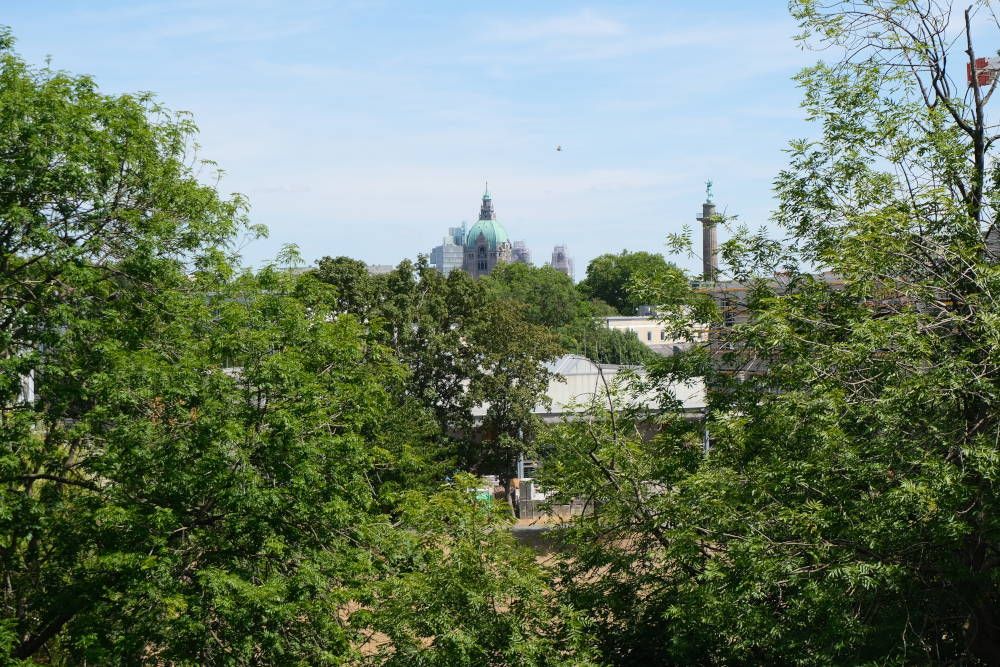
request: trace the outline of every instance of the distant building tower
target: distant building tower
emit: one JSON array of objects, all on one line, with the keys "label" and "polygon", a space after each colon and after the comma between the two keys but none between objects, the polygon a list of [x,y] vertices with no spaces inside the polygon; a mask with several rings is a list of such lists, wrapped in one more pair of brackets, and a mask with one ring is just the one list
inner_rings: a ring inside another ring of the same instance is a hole
[{"label": "distant building tower", "polygon": [[712,180],[706,182],[706,200],[703,204],[702,216],[696,219],[702,223],[703,239],[703,248],[702,252],[703,262],[703,280],[707,282],[713,282],[717,279],[718,269],[718,252],[716,208],[712,200]]},{"label": "distant building tower", "polygon": [[448,229],[448,236],[442,240],[442,244],[433,248],[430,253],[430,264],[446,276],[453,270],[462,268],[464,256],[464,242],[467,231],[465,222],[459,227],[452,227]]},{"label": "distant building tower", "polygon": [[469,230],[465,239],[463,268],[470,276],[477,277],[489,274],[498,263],[510,263],[513,259],[513,247],[504,228],[497,220],[493,207],[492,198],[487,186],[482,198],[482,202],[478,220]]},{"label": "distant building tower", "polygon": [[529,265],[532,265],[530,250],[524,241],[514,241],[512,249],[512,255],[513,261]]},{"label": "distant building tower", "polygon": [[464,220],[460,227],[451,227],[447,230],[452,243],[460,246],[464,245],[465,240],[467,233],[467,224]]},{"label": "distant building tower", "polygon": [[571,278],[574,278],[574,269],[573,260],[568,255],[567,246],[563,245],[555,245],[553,251],[550,265],[554,268],[566,274]]},{"label": "distant building tower", "polygon": [[433,247],[430,253],[430,264],[436,268],[441,273],[446,276],[453,270],[462,268],[464,251],[463,246],[452,243],[449,238],[445,238],[441,245]]}]

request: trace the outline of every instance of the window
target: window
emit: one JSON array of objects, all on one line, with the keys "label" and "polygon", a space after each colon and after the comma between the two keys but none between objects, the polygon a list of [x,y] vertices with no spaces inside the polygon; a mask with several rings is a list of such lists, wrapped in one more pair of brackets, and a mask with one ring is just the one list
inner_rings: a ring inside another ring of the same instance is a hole
[{"label": "window", "polygon": [[665,331],[662,331],[661,329],[660,335],[660,339],[661,341],[665,341],[666,340],[666,336]]},{"label": "window", "polygon": [[652,341],[652,332],[650,331],[651,332],[647,332],[647,341]]},{"label": "window", "polygon": [[730,296],[728,296],[723,299],[722,305],[724,324],[725,327],[732,327],[736,322],[736,316],[737,300]]},{"label": "window", "polygon": [[478,263],[478,270],[481,271],[485,271],[487,267],[487,264],[485,260],[480,260]]}]

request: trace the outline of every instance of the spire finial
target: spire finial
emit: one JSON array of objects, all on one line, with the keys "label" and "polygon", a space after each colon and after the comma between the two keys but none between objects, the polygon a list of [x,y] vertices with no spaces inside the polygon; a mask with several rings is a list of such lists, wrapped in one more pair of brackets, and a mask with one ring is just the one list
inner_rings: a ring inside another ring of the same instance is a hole
[{"label": "spire finial", "polygon": [[711,179],[706,181],[706,203],[712,203],[712,199],[713,195],[712,191],[713,183]]},{"label": "spire finial", "polygon": [[496,220],[495,213],[493,209],[492,198],[488,189],[488,182],[487,180],[482,200],[482,204],[480,212],[479,220]]}]

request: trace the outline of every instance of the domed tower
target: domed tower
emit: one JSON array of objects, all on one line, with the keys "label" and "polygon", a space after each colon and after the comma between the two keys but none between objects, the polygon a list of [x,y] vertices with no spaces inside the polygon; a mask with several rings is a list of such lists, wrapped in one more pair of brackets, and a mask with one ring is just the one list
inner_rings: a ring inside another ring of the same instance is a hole
[{"label": "domed tower", "polygon": [[481,208],[478,220],[469,230],[465,239],[463,268],[470,276],[477,277],[489,274],[498,263],[512,262],[512,245],[504,227],[497,221],[488,184],[482,198]]}]

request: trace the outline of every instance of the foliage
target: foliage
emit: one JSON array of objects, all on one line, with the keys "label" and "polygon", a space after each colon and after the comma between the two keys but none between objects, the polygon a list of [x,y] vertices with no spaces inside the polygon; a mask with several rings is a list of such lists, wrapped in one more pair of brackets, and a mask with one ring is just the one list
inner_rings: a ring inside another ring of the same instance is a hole
[{"label": "foliage", "polygon": [[330,304],[337,312],[352,313],[364,320],[375,311],[381,300],[380,296],[381,286],[378,277],[369,275],[366,264],[358,260],[345,257],[324,257],[317,262],[317,267],[314,272],[314,277],[321,282],[335,287],[334,301]]},{"label": "foliage", "polygon": [[646,293],[648,284],[665,285],[678,282],[683,286],[686,282],[682,272],[673,265],[667,262],[662,255],[642,251],[636,252],[623,251],[618,254],[604,254],[591,261],[587,268],[587,276],[579,285],[580,290],[590,297],[602,300],[617,310],[621,315],[634,315],[640,305],[650,303]]},{"label": "foliage", "polygon": [[698,571],[705,561],[701,535],[691,528],[715,502],[706,497],[707,483],[692,481],[702,459],[697,423],[675,418],[661,425],[662,431],[651,439],[640,436],[643,420],[622,407],[621,399],[611,392],[612,411],[598,399],[589,420],[567,422],[542,432],[535,447],[546,458],[537,475],[539,484],[553,494],[549,500],[553,505],[582,497],[590,511],[559,531],[563,557],[556,572],[556,588],[562,603],[587,615],[603,661],[609,664],[693,664],[738,661],[736,652],[719,652],[717,631],[712,627],[711,599],[699,584]]},{"label": "foliage", "polygon": [[504,298],[520,302],[525,305],[523,315],[527,321],[539,325],[556,328],[569,324],[582,317],[587,317],[592,314],[589,303],[583,299],[568,275],[550,266],[535,267],[522,263],[499,264],[484,280],[496,298]]},{"label": "foliage", "polygon": [[63,279],[141,283],[162,272],[179,272],[184,265],[208,267],[224,249],[223,243],[245,225],[243,198],[220,199],[214,188],[199,183],[191,167],[194,126],[184,114],[171,114],[148,95],[105,96],[90,79],[28,66],[8,49],[12,41],[5,33],[6,48],[0,51],[0,145],[5,156],[0,165],[0,218],[4,227],[0,239],[0,326],[3,357],[29,353],[50,340],[65,313],[57,306],[75,298],[75,292],[59,284]]},{"label": "foliage", "polygon": [[579,319],[557,330],[563,347],[568,352],[578,354],[598,363],[630,365],[637,365],[654,360],[657,354],[640,341],[634,333],[609,328],[605,326],[603,321],[592,317]]},{"label": "foliage", "polygon": [[944,69],[949,50],[965,49],[965,63],[975,58],[969,18],[956,29],[948,8],[926,3],[868,1],[792,4],[805,38],[830,47],[843,60],[808,68],[800,76],[806,111],[821,129],[817,138],[792,142],[789,167],[776,180],[782,241],[743,231],[727,244],[726,259],[742,282],[740,322],[717,332],[709,348],[658,363],[656,372],[664,383],[704,375],[710,383],[710,455],[702,459],[695,431],[670,417],[653,440],[639,439],[627,415],[596,415],[592,424],[567,425],[548,438],[554,453],[542,472],[560,493],[592,498],[598,510],[569,531],[571,555],[560,586],[563,599],[597,620],[603,658],[616,663],[889,664],[995,664],[1000,661],[1000,530],[997,493],[1000,378],[997,365],[997,295],[995,138],[984,105],[992,89],[957,87]]},{"label": "foliage", "polygon": [[478,315],[469,332],[469,351],[479,372],[469,380],[469,395],[475,403],[485,408],[482,417],[483,440],[476,456],[467,458],[473,464],[485,463],[505,475],[512,471],[517,454],[534,434],[540,422],[533,411],[547,400],[546,392],[553,375],[542,363],[554,359],[560,351],[556,337],[544,327],[523,321],[520,303],[503,300],[478,311]]},{"label": "foliage", "polygon": [[565,352],[579,354],[601,363],[624,364],[638,364],[653,358],[655,354],[634,336],[625,332],[610,330],[601,323],[600,317],[617,314],[614,309],[599,299],[588,299],[583,292],[575,286],[569,276],[551,267],[538,268],[519,263],[498,266],[484,281],[493,299],[508,299],[523,304],[522,314],[528,322],[547,327],[556,333]]},{"label": "foliage", "polygon": [[[531,309],[508,299],[500,280],[474,279],[457,270],[445,278],[422,257],[414,264],[406,260],[385,276],[369,277],[361,263],[346,258],[322,259],[312,277],[333,285],[338,307],[367,318],[410,371],[405,391],[435,416],[440,434],[446,437],[448,451],[464,466],[483,466],[507,474],[512,442],[500,447],[502,438],[519,437],[533,428],[532,410],[544,397],[550,375],[543,363],[559,355],[556,338],[543,324],[534,321]],[[502,270],[505,280],[525,286],[534,274],[515,271]],[[481,406],[480,437],[472,438],[475,406]],[[564,275],[552,270],[552,274],[569,281]],[[344,294],[364,295],[345,299]]]},{"label": "foliage", "polygon": [[[426,391],[455,380],[426,372],[414,360],[419,348],[453,334],[450,325],[437,323],[445,308],[463,313],[470,283],[442,286],[413,279],[424,268],[403,267],[385,279],[385,289],[334,290],[327,282],[273,268],[242,275],[226,257],[235,234],[246,228],[241,198],[224,199],[191,167],[194,126],[143,97],[101,95],[89,79],[26,66],[4,41],[0,79],[0,141],[6,158],[0,166],[0,264],[0,347],[0,649],[7,662],[66,664],[337,664],[360,659],[375,619],[364,615],[364,602],[390,592],[401,600],[414,600],[426,578],[457,589],[475,582],[506,593],[507,608],[487,606],[481,598],[454,598],[433,629],[440,641],[406,648],[416,662],[450,660],[449,637],[474,639],[477,653],[532,664],[553,664],[562,640],[529,561],[493,518],[464,525],[455,490],[439,490],[441,472]],[[400,602],[394,627],[419,627],[421,610]],[[463,581],[449,581],[449,554],[461,555]],[[520,418],[519,398],[496,404]],[[27,378],[34,379],[35,400],[20,395]],[[358,278],[343,262],[323,268]],[[537,386],[535,365],[522,384]],[[507,376],[518,386],[520,365]],[[295,259],[290,246],[279,263]]]},{"label": "foliage", "polygon": [[406,531],[393,558],[411,565],[396,579],[385,579],[364,602],[371,611],[356,618],[377,634],[372,635],[368,658],[372,664],[399,665],[589,665],[592,652],[583,631],[583,620],[573,610],[556,605],[548,594],[545,575],[530,551],[514,545],[507,530],[512,518],[506,504],[483,503],[464,490],[477,484],[476,478],[459,474],[450,488],[429,497],[413,493],[400,520]]}]

